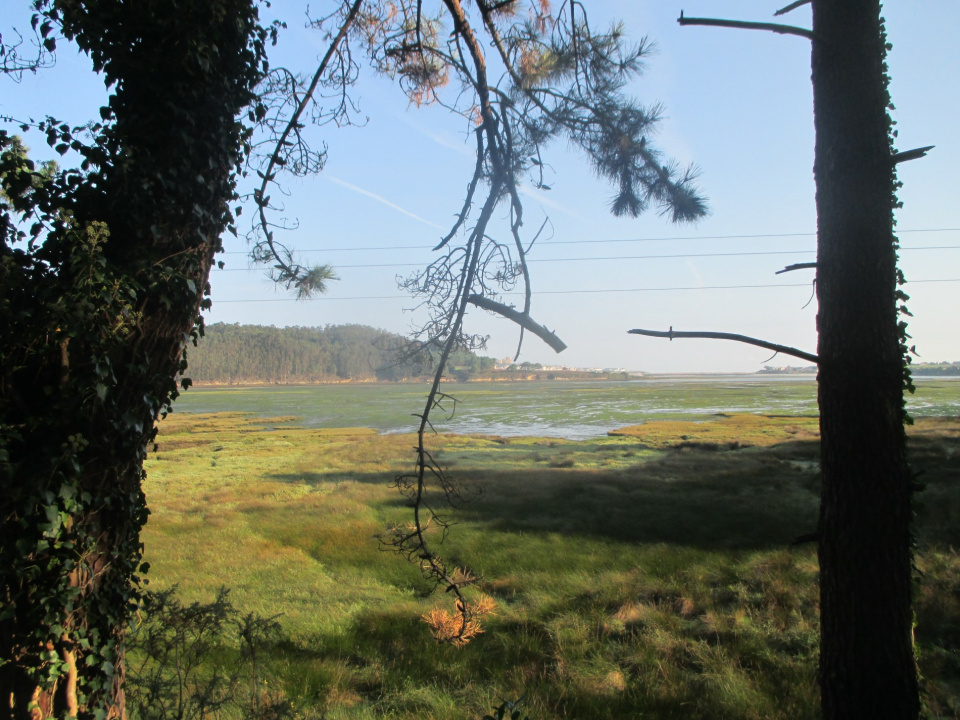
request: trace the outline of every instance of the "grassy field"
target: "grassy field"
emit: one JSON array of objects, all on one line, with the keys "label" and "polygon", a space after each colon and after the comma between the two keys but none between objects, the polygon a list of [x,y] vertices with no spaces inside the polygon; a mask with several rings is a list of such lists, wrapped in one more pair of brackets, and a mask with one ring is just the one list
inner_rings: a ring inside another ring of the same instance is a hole
[{"label": "grassy field", "polygon": [[[665,421],[624,428],[615,435],[580,442],[551,438],[440,435],[433,440],[438,456],[474,499],[448,515],[457,522],[442,549],[445,558],[483,578],[473,591],[497,602],[483,634],[462,649],[436,644],[420,616],[450,599],[429,594],[415,567],[378,547],[375,536],[392,523],[407,523],[410,509],[390,485],[396,473],[411,467],[413,437],[364,429],[300,427],[288,417],[266,419],[237,413],[174,414],[162,423],[159,448],[148,460],[147,494],[152,513],[144,538],[154,588],[178,585],[184,600],[208,600],[224,584],[238,608],[281,618],[285,640],[268,661],[276,690],[316,715],[329,718],[479,718],[503,700],[523,696],[531,720],[563,718],[808,719],[817,717],[817,563],[813,545],[790,546],[792,539],[815,529],[818,499],[816,418],[809,417],[713,416],[710,422]],[[914,461],[928,487],[918,500],[917,638],[928,718],[960,716],[960,421],[920,418],[910,434]]]}]

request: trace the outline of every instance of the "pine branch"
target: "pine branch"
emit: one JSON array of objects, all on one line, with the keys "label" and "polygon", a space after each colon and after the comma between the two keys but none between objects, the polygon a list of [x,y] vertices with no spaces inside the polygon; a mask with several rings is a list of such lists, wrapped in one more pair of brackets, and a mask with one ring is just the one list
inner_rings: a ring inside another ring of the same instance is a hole
[{"label": "pine branch", "polygon": [[742,335],[729,333],[707,332],[687,332],[673,331],[672,326],[668,332],[638,329],[629,330],[628,333],[654,337],[667,338],[671,341],[675,338],[690,338],[731,340],[760,347],[796,357],[818,364],[820,359],[816,356],[797,349]]},{"label": "pine branch", "polygon": [[804,28],[774,23],[766,23],[730,20],[707,18],[686,18],[682,12],[677,22],[682,26],[687,25],[696,25],[759,30],[763,30],[781,34],[797,35],[811,40],[815,37],[812,31]]}]

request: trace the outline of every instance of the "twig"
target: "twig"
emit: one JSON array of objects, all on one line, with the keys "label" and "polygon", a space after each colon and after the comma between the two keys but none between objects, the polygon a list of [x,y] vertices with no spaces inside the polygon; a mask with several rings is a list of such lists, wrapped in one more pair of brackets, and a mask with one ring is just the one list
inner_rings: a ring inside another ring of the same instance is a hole
[{"label": "twig", "polygon": [[810,354],[795,348],[781,345],[743,335],[729,333],[707,332],[687,332],[673,331],[672,326],[668,332],[639,329],[628,330],[628,333],[654,337],[667,338],[671,340],[675,338],[690,338],[731,340],[757,346],[803,359],[815,364],[819,364],[819,359],[816,355]]},{"label": "twig", "polygon": [[782,8],[774,13],[774,16],[781,16],[786,14],[804,5],[809,4],[812,0],[797,0]]},{"label": "twig", "polygon": [[763,30],[782,34],[797,35],[811,40],[815,37],[812,31],[804,28],[774,23],[767,23],[705,18],[690,18],[684,17],[682,10],[677,22],[681,25],[696,25],[759,30]]},{"label": "twig", "polygon": [[482,127],[475,130],[477,142],[476,164],[472,178],[468,186],[463,206],[452,228],[448,233],[432,251],[437,251],[443,248],[454,237],[468,217],[472,204],[476,189],[483,175],[483,163],[485,156]]},{"label": "twig", "polygon": [[510,307],[479,295],[473,294],[466,298],[468,302],[476,306],[496,313],[514,322],[539,337],[558,353],[566,349],[566,344],[553,332],[533,320],[529,315],[521,313]]}]

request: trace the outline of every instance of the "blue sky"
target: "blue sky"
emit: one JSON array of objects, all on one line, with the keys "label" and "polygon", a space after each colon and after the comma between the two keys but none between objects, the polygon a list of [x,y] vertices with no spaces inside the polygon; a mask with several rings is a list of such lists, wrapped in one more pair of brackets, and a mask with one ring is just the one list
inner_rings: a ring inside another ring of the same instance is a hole
[{"label": "blue sky", "polygon": [[[803,38],[737,30],[677,26],[678,14],[769,21],[778,3],[708,0],[676,3],[592,0],[586,3],[594,26],[620,17],[630,37],[648,36],[658,47],[631,92],[645,103],[663,102],[666,112],[656,141],[669,156],[702,168],[701,189],[710,199],[710,215],[695,225],[674,226],[655,212],[635,220],[613,218],[608,211],[611,189],[596,177],[583,158],[560,143],[550,149],[551,191],[526,191],[526,228],[531,232],[548,216],[552,229],[531,254],[535,318],[565,339],[569,349],[558,355],[534,338],[526,339],[520,360],[581,367],[598,366],[664,372],[753,372],[765,364],[803,364],[758,348],[713,341],[665,341],[626,335],[630,328],[727,331],[815,351],[811,272],[774,273],[787,264],[814,260],[813,126],[808,43]],[[287,213],[300,227],[283,239],[312,261],[333,263],[340,278],[324,298],[299,303],[271,284],[261,269],[248,269],[245,243],[228,238],[225,271],[214,271],[211,321],[310,326],[357,322],[403,333],[420,318],[395,281],[431,260],[430,250],[458,210],[473,166],[466,122],[436,107],[412,108],[391,81],[366,74],[355,92],[364,126],[316,129],[313,137],[329,146],[329,160],[321,177],[288,183]],[[896,0],[885,7],[900,150],[935,144],[928,158],[900,165],[902,211],[897,214],[911,309],[910,331],[924,361],[960,360],[960,209],[956,168],[960,155],[956,118],[960,116],[960,47],[953,35],[960,22],[960,3],[943,0]],[[36,118],[48,113],[75,124],[96,116],[105,94],[85,58],[63,45],[56,66],[15,84],[7,80],[0,96],[0,114]],[[301,3],[280,0],[264,14],[284,13],[289,26],[272,61],[310,73],[323,38],[301,27]],[[518,332],[509,322],[472,309],[467,329],[490,335],[488,354],[500,357],[514,353]],[[8,0],[0,6],[0,32],[29,25],[28,1]],[[785,21],[809,27],[808,8],[788,15]],[[48,153],[41,138],[27,138],[37,159]]]}]

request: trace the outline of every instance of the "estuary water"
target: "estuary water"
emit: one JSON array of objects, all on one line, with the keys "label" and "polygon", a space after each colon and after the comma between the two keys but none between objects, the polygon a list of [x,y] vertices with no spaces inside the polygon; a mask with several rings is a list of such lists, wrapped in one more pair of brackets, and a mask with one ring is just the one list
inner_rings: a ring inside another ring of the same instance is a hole
[{"label": "estuary water", "polygon": [[[449,396],[430,418],[437,432],[586,439],[601,436],[614,429],[654,420],[705,420],[718,413],[742,413],[788,415],[817,415],[816,384],[813,376],[729,375],[654,376],[626,381],[565,382],[561,381],[448,383],[441,390]],[[176,403],[177,413],[246,412],[311,427],[369,427],[385,433],[415,432],[428,389],[426,384],[348,383],[323,385],[190,388]],[[907,402],[913,416],[960,416],[960,378],[916,378],[917,391]]]}]

